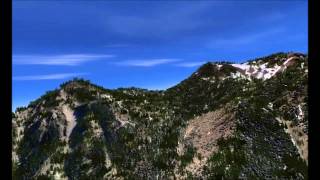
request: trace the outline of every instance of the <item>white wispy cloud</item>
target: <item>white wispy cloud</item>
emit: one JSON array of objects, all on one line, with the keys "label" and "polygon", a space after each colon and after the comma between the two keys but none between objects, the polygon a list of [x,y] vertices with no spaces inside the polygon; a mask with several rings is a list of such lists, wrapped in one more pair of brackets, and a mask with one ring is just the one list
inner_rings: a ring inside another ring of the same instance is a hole
[{"label": "white wispy cloud", "polygon": [[20,81],[37,80],[51,80],[64,79],[72,77],[75,77],[83,75],[87,75],[89,73],[62,73],[58,74],[53,74],[39,75],[23,76],[14,76],[13,79],[15,81]]},{"label": "white wispy cloud", "polygon": [[180,63],[176,64],[176,66],[183,67],[195,67],[203,65],[205,62],[203,61],[199,62],[190,62]]},{"label": "white wispy cloud", "polygon": [[22,65],[55,65],[74,66],[79,65],[86,62],[92,61],[101,60],[105,58],[109,58],[114,57],[114,55],[102,54],[64,54],[62,55],[13,55],[13,64]]},{"label": "white wispy cloud", "polygon": [[146,67],[150,67],[163,64],[173,63],[181,60],[179,59],[174,59],[168,58],[170,59],[152,59],[136,60],[129,60],[116,63],[117,65],[128,66],[135,66]]}]

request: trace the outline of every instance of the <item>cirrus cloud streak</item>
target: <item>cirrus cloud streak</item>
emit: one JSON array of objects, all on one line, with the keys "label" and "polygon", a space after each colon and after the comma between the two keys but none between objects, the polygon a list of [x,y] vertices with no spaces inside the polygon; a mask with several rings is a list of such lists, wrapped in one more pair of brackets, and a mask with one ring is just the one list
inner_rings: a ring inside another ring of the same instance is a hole
[{"label": "cirrus cloud streak", "polygon": [[102,60],[106,58],[110,58],[115,57],[114,55],[102,54],[64,54],[60,55],[13,55],[13,64],[20,65],[57,65],[70,66],[74,66],[82,64],[86,62],[100,60]]},{"label": "cirrus cloud streak", "polygon": [[53,80],[64,79],[72,77],[83,76],[81,75],[86,75],[89,73],[61,73],[57,74],[53,74],[39,75],[22,76],[14,76],[13,79],[15,81],[21,81],[38,80]]},{"label": "cirrus cloud streak", "polygon": [[164,59],[152,59],[136,60],[129,60],[116,63],[114,64],[124,66],[129,66],[146,67],[150,67],[158,65],[173,63],[179,61],[180,61],[180,59],[176,59],[166,58]]}]

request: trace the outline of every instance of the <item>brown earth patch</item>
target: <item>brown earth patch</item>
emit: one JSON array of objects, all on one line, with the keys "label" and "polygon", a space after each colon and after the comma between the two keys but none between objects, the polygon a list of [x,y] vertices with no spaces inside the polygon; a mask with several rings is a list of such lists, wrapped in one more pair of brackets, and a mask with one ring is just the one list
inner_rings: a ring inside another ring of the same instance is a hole
[{"label": "brown earth patch", "polygon": [[[184,132],[182,139],[179,143],[177,151],[180,156],[184,153],[186,145],[191,144],[196,150],[196,155],[194,155],[193,161],[187,165],[186,170],[197,176],[201,174],[202,168],[209,157],[211,155],[218,150],[217,142],[219,138],[226,138],[232,136],[235,128],[235,111],[232,111],[231,105],[227,105],[214,111],[212,111],[207,113],[190,120]],[[201,159],[198,159],[200,155]]]}]

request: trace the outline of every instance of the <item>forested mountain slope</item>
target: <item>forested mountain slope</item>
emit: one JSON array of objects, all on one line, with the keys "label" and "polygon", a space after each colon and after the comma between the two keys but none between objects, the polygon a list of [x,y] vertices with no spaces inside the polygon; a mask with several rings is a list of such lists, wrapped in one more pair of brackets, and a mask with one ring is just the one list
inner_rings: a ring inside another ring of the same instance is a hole
[{"label": "forested mountain slope", "polygon": [[233,64],[229,62],[214,62],[206,63],[184,81],[164,91],[153,91],[136,88],[122,88],[111,90],[92,84],[88,80],[76,79],[62,84],[59,88],[47,93],[26,107],[20,108],[12,115],[12,147],[13,179],[277,179],[308,179],[307,167],[308,161],[308,93],[308,56],[297,53],[278,53],[269,56],[251,60],[242,64]]}]

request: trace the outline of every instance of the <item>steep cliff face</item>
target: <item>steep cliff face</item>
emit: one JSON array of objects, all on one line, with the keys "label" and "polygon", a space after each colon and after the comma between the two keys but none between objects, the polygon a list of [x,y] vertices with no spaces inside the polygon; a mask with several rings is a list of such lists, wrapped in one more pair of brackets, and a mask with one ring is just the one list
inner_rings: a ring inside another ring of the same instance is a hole
[{"label": "steep cliff face", "polygon": [[24,108],[19,108],[13,115],[12,122],[13,150],[12,155],[14,179],[34,179],[43,178],[66,179],[134,179],[185,179],[189,178],[204,179],[234,179],[241,178],[276,179],[308,179],[307,169],[308,145],[307,99],[308,63],[306,55],[294,53],[280,53],[260,58],[241,64],[234,64],[226,62],[206,63],[187,79],[165,91],[152,91],[135,88],[122,88],[115,90],[108,90],[84,80],[76,79],[62,84],[60,88],[49,92]]}]

